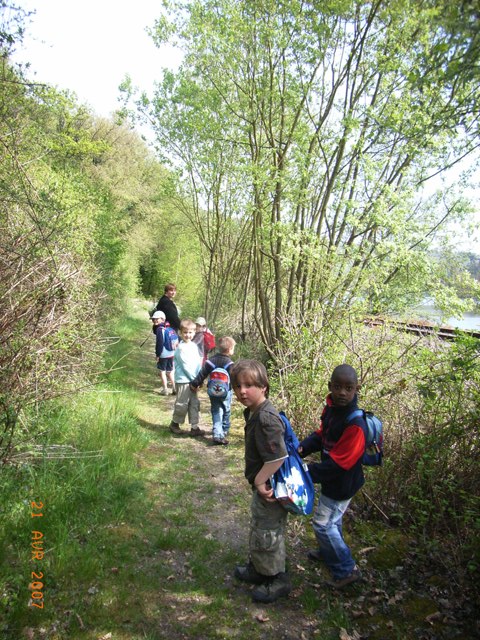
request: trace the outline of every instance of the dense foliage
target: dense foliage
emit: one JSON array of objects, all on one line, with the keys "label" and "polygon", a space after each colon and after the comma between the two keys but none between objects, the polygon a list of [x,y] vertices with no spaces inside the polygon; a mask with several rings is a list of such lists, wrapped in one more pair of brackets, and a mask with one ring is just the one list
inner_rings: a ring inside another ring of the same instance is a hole
[{"label": "dense foliage", "polygon": [[203,245],[207,303],[213,315],[232,305],[243,310],[243,319],[254,314],[260,338],[274,358],[282,337],[282,324],[294,318],[299,326],[318,324],[318,316],[329,322],[341,312],[389,312],[402,310],[428,294],[442,307],[458,313],[468,305],[471,291],[478,296],[478,283],[466,280],[462,302],[430,252],[446,221],[467,219],[470,208],[462,196],[461,186],[433,194],[423,190],[429,180],[477,149],[479,93],[477,58],[479,43],[476,8],[470,3],[454,4],[436,0],[409,2],[342,0],[325,3],[299,2],[201,0],[185,3],[165,2],[166,11],[153,32],[157,42],[177,42],[186,55],[177,73],[166,72],[150,104],[144,95],[138,105],[153,124],[163,155],[179,168],[183,179],[181,193],[191,201],[184,211]]},{"label": "dense foliage", "polygon": [[[140,268],[160,248],[154,243],[166,229],[159,224],[168,205],[168,175],[137,135],[123,126],[96,118],[70,96],[40,84],[29,82],[25,72],[9,63],[9,53],[21,36],[20,17],[2,3],[2,56],[0,60],[0,385],[0,458],[5,459],[14,444],[34,442],[36,430],[30,416],[43,400],[75,391],[92,382],[102,367],[105,327],[105,322],[126,305],[139,290]],[[156,295],[161,288],[158,280],[151,293]],[[159,257],[159,265],[166,265],[166,257]]]},{"label": "dense foliage", "polygon": [[428,295],[450,315],[479,300],[478,257],[455,254],[441,233],[444,222],[467,219],[471,207],[461,196],[461,186],[427,195],[421,186],[478,147],[478,15],[473,3],[334,0],[330,2],[197,0],[166,3],[171,20],[160,18],[153,33],[158,42],[176,35],[185,51],[185,62],[176,73],[165,73],[151,102],[143,96],[139,107],[153,121],[160,158],[174,167],[168,171],[125,123],[97,119],[71,96],[32,82],[9,61],[9,52],[21,36],[21,21],[3,23],[0,31],[0,455],[5,461],[24,444],[31,446],[49,428],[44,400],[74,392],[96,380],[112,317],[121,315],[133,296],[157,299],[165,282],[176,281],[182,316],[204,314],[216,328],[240,336],[237,353],[269,361],[273,387],[302,435],[317,425],[330,371],[341,361],[356,366],[363,386],[360,403],[383,418],[386,431],[385,467],[370,474],[370,492],[390,522],[410,526],[420,535],[457,541],[455,558],[466,573],[477,570],[479,457],[478,424],[480,373],[478,342],[464,337],[453,344],[405,335],[388,328],[365,327],[361,321],[367,312],[399,312]]}]

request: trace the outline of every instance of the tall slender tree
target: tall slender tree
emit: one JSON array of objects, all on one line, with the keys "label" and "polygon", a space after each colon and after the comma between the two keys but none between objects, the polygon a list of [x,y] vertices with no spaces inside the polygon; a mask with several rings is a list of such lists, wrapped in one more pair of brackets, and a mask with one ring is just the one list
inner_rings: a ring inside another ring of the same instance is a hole
[{"label": "tall slender tree", "polygon": [[[420,186],[478,149],[478,35],[475,4],[464,2],[452,8],[442,0],[419,0],[415,2],[332,0],[328,2],[227,0],[167,2],[167,17],[158,21],[155,34],[158,43],[175,34],[186,55],[178,72],[165,75],[149,108],[159,141],[186,174],[185,190],[190,194],[197,232],[215,228],[214,240],[207,244],[211,263],[217,260],[227,274],[228,260],[234,259],[230,286],[244,291],[251,282],[254,291],[246,308],[254,313],[265,345],[273,354],[287,316],[303,323],[313,316],[317,323],[357,306],[364,311],[389,311],[438,288],[440,279],[427,253],[443,222],[469,213],[461,197],[449,193],[422,199]],[[235,228],[239,245],[227,241]],[[229,257],[218,251],[223,244],[229,248]]]}]

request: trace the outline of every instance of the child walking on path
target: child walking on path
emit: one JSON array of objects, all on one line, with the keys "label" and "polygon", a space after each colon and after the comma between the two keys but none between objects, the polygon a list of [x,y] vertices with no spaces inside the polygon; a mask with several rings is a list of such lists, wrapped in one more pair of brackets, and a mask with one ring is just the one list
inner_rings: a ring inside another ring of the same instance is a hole
[{"label": "child walking on path", "polygon": [[175,351],[174,359],[175,373],[176,397],[172,419],[169,429],[176,434],[185,433],[180,427],[185,421],[187,414],[191,428],[190,435],[195,436],[200,436],[206,433],[199,428],[200,404],[197,395],[190,388],[190,383],[199,372],[201,361],[197,347],[192,341],[195,331],[195,323],[188,318],[180,322],[180,331],[181,341]]},{"label": "child walking on path", "polygon": [[156,339],[155,353],[156,355],[157,367],[162,383],[161,395],[169,395],[167,378],[171,381],[172,392],[175,396],[174,368],[173,364],[174,350],[169,350],[165,339],[166,331],[172,332],[175,337],[175,341],[169,340],[170,344],[176,344],[178,340],[172,328],[166,326],[165,314],[161,311],[155,311],[152,316],[152,320],[154,324]]},{"label": "child walking on path", "polygon": [[291,590],[290,578],[286,572],[285,532],[288,513],[274,497],[269,479],[282,464],[287,455],[284,439],[284,425],[276,409],[268,399],[269,387],[267,373],[263,364],[254,360],[238,360],[230,369],[232,387],[237,398],[245,407],[245,475],[252,488],[250,536],[249,537],[249,560],[247,564],[236,566],[234,574],[239,580],[256,585],[252,593],[252,601],[269,603],[287,595]]},{"label": "child walking on path", "polygon": [[202,361],[202,366],[204,365],[208,357],[208,353],[216,347],[215,337],[211,330],[207,326],[206,320],[202,317],[198,317],[195,321],[196,325],[196,332],[193,341],[197,344]]},{"label": "child walking on path", "polygon": [[342,518],[352,498],[364,483],[362,460],[365,449],[367,426],[363,417],[357,417],[347,420],[348,416],[357,409],[357,393],[359,389],[357,373],[350,365],[342,364],[334,369],[328,387],[330,392],[327,397],[319,428],[300,443],[298,450],[302,458],[314,452],[321,451],[321,463],[309,463],[309,469],[313,482],[321,484],[321,492],[312,522],[319,548],[308,552],[308,557],[315,561],[323,561],[332,573],[333,579],[326,584],[338,589],[361,579],[361,574],[343,537],[342,526]]},{"label": "child walking on path", "polygon": [[[230,429],[230,419],[232,395],[231,383],[225,397],[218,397],[210,396],[211,409],[213,428],[212,426],[213,443],[216,445],[228,445],[227,437]],[[199,373],[195,378],[190,385],[192,391],[197,392],[198,388],[215,368],[221,368],[228,372],[228,370],[233,363],[231,359],[236,345],[235,341],[231,336],[226,336],[219,339],[218,353],[207,359]]]}]

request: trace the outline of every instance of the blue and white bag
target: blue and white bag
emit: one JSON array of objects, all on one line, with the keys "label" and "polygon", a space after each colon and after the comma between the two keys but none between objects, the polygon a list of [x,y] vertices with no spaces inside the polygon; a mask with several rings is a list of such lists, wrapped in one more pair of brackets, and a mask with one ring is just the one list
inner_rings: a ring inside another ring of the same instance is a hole
[{"label": "blue and white bag", "polygon": [[285,432],[284,436],[288,457],[284,460],[282,465],[271,478],[270,481],[275,497],[287,511],[297,515],[309,515],[313,511],[315,492],[313,483],[307,466],[298,453],[299,441],[288,419],[284,413],[280,411],[280,415],[285,425]]}]

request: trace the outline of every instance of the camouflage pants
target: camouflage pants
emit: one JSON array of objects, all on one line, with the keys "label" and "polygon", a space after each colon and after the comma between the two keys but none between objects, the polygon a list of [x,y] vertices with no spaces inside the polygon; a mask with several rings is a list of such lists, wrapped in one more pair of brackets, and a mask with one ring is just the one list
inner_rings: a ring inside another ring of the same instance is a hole
[{"label": "camouflage pants", "polygon": [[250,558],[256,570],[263,575],[271,576],[285,571],[286,552],[285,545],[285,532],[288,513],[278,502],[269,503],[261,499],[256,490],[252,493],[250,535],[249,544]]}]

